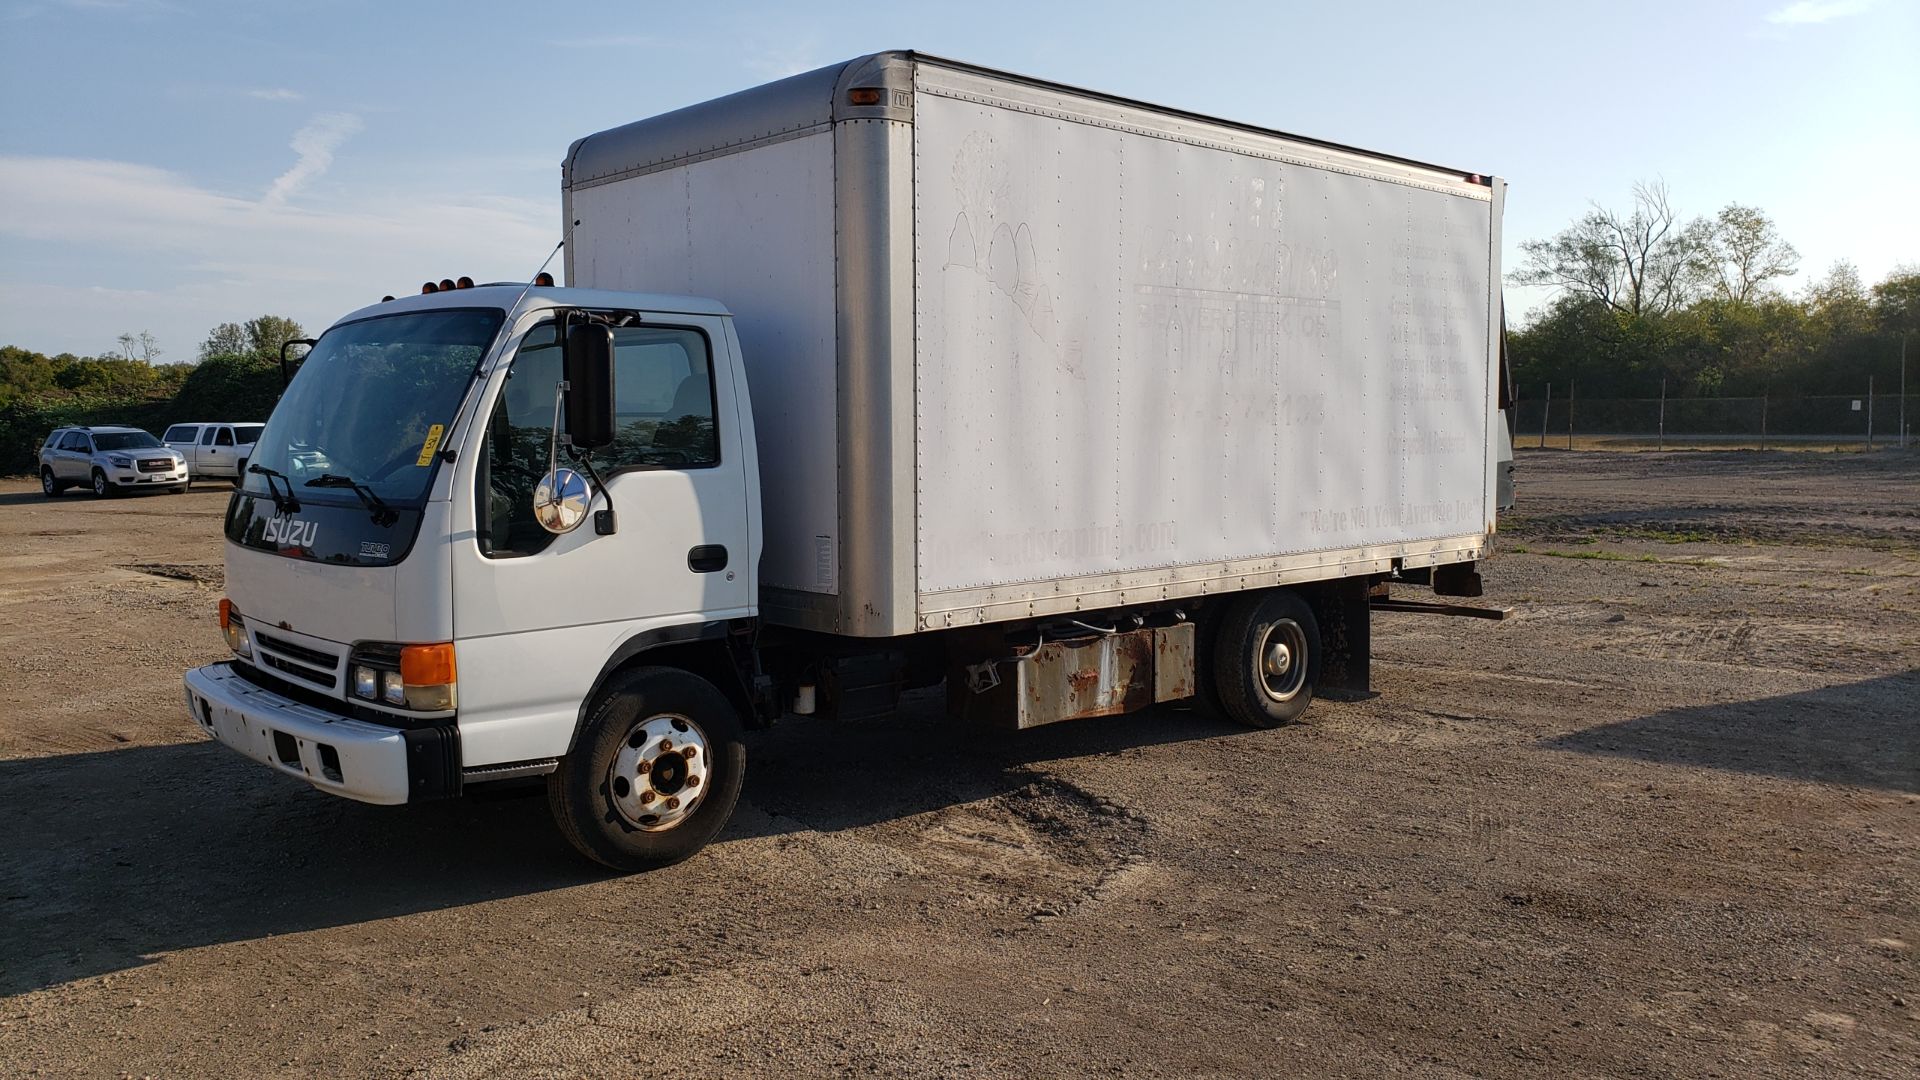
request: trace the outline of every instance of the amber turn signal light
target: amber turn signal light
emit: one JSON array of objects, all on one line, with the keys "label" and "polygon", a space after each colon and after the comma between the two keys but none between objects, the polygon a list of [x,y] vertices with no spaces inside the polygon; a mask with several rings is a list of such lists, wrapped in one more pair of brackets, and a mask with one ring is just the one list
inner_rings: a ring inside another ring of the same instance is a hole
[{"label": "amber turn signal light", "polygon": [[401,649],[400,670],[403,683],[409,686],[435,686],[455,683],[456,679],[454,648],[450,642],[424,645],[407,645]]}]

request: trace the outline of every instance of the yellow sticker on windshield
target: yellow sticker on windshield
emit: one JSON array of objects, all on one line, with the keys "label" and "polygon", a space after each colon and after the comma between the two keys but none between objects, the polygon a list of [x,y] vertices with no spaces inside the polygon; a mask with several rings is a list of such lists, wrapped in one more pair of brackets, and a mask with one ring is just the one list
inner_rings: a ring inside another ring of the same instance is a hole
[{"label": "yellow sticker on windshield", "polygon": [[444,425],[440,424],[433,424],[429,429],[415,466],[426,466],[430,464],[443,435]]}]

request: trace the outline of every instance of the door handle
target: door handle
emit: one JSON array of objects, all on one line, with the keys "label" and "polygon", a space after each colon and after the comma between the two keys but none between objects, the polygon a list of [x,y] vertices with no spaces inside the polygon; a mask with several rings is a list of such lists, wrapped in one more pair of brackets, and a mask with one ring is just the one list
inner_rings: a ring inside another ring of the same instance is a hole
[{"label": "door handle", "polygon": [[696,573],[711,573],[724,569],[728,562],[728,551],[723,545],[700,545],[692,548],[688,554],[688,565],[690,570]]}]

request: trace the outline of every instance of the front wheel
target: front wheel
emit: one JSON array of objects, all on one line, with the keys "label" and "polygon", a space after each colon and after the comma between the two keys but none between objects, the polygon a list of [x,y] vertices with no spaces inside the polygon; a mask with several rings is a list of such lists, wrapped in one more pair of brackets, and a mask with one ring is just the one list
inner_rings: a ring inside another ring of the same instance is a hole
[{"label": "front wheel", "polygon": [[635,872],[664,867],[688,858],[719,834],[736,806],[744,775],[745,753],[739,717],[729,700],[708,681],[683,670],[644,666],[616,676],[600,694],[572,750],[548,778],[549,807],[561,832],[582,855],[616,870]]},{"label": "front wheel", "polygon": [[1277,589],[1239,596],[1224,614],[1213,638],[1212,667],[1214,695],[1229,719],[1254,728],[1270,728],[1296,722],[1310,704],[1321,668],[1321,642],[1317,622],[1309,604],[1293,590]]},{"label": "front wheel", "polygon": [[102,470],[95,469],[92,474],[92,491],[95,496],[101,498],[111,497],[118,491],[117,486],[110,482]]}]

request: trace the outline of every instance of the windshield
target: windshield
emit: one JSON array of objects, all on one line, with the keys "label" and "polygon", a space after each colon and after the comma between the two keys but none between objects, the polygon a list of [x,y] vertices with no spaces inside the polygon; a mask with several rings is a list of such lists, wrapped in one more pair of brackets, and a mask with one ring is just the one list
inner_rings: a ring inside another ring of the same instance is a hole
[{"label": "windshield", "polygon": [[331,328],[313,347],[259,435],[243,485],[246,492],[269,493],[269,477],[251,470],[261,466],[284,475],[301,500],[358,502],[352,489],[307,488],[307,482],[328,474],[351,477],[385,502],[406,505],[424,500],[441,439],[504,315],[496,309],[435,311],[378,317]]},{"label": "windshield", "polygon": [[95,433],[93,439],[96,450],[102,452],[161,447],[162,444],[146,431],[137,432]]}]

